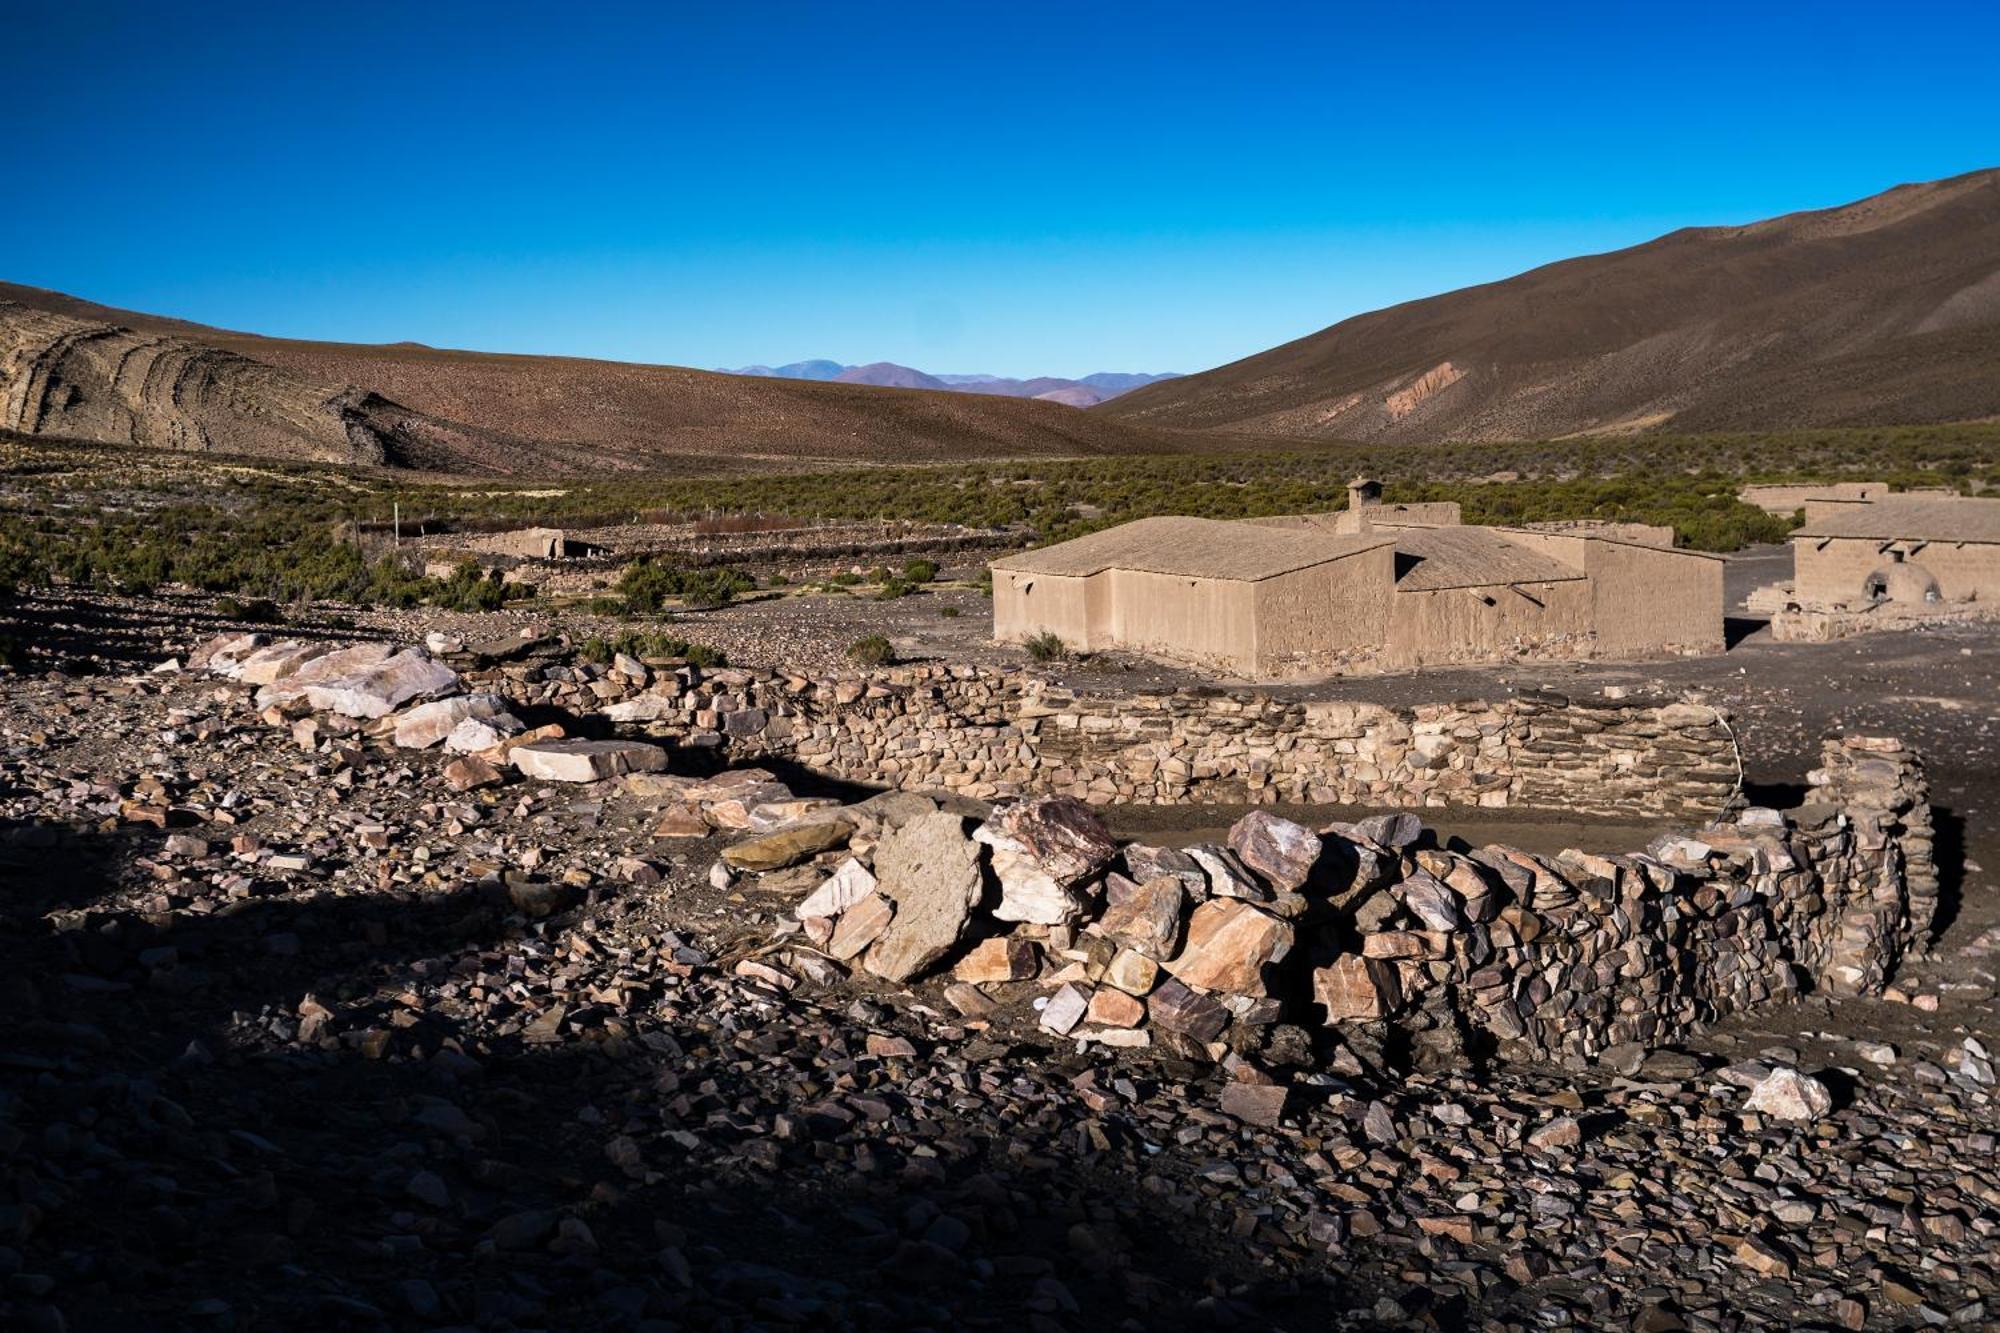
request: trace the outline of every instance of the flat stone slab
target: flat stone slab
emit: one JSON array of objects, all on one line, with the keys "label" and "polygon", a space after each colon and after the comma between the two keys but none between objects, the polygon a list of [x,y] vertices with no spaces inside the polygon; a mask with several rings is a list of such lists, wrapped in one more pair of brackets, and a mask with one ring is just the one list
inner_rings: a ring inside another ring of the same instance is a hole
[{"label": "flat stone slab", "polygon": [[664,771],[668,759],[663,747],[632,741],[562,739],[527,743],[514,748],[509,757],[515,768],[528,778],[555,782],[588,783],[628,773]]}]

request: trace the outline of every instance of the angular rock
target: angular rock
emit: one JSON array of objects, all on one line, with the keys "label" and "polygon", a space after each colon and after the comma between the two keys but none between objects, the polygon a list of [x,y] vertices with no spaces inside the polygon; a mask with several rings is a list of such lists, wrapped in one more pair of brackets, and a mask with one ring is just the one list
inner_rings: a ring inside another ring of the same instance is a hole
[{"label": "angular rock", "polygon": [[1127,870],[1133,880],[1142,883],[1168,875],[1179,881],[1185,893],[1197,901],[1207,896],[1207,875],[1193,858],[1182,850],[1134,843],[1124,848],[1122,856]]},{"label": "angular rock", "polygon": [[1063,926],[1080,918],[1087,900],[1078,887],[1108,864],[1118,849],[1095,812],[1081,802],[1069,797],[1040,797],[996,807],[992,816],[973,836],[991,849],[991,865],[1002,892],[993,914],[998,920]]},{"label": "angular rock", "polygon": [[845,845],[854,830],[852,824],[844,819],[819,819],[792,825],[733,845],[722,852],[722,859],[735,870],[754,872],[777,870],[800,863],[821,852]]},{"label": "angular rock", "polygon": [[977,845],[966,834],[960,817],[940,811],[918,817],[885,835],[876,851],[875,870],[882,894],[895,903],[895,914],[887,929],[869,950],[863,964],[870,973],[898,983],[909,980],[931,968],[957,945],[983,892]]},{"label": "angular rock", "polygon": [[463,792],[498,784],[504,779],[500,770],[482,758],[475,755],[466,755],[445,764],[443,775],[446,782],[453,790]]},{"label": "angular rock", "polygon": [[1296,891],[1307,884],[1323,852],[1320,836],[1304,826],[1258,809],[1245,815],[1234,824],[1228,833],[1228,845],[1242,862],[1272,886],[1282,891]]},{"label": "angular rock", "polygon": [[1134,952],[1157,962],[1171,958],[1178,949],[1185,896],[1181,880],[1173,875],[1163,875],[1140,884],[1125,897],[1108,908],[1094,925],[1097,933]]},{"label": "angular rock", "polygon": [[1288,1088],[1279,1084],[1233,1082],[1224,1086],[1218,1106],[1224,1113],[1246,1123],[1273,1127],[1279,1123],[1287,1100]]},{"label": "angular rock", "polygon": [[1009,937],[994,937],[981,942],[966,954],[953,968],[953,975],[958,980],[973,983],[1006,983],[1032,979],[1039,970],[1036,949],[1031,941]]},{"label": "angular rock", "polygon": [[1225,1007],[1213,997],[1196,992],[1176,979],[1170,978],[1158,987],[1149,999],[1149,1010],[1153,1024],[1199,1041],[1211,1041],[1220,1036],[1228,1024],[1230,1015]]},{"label": "angular rock", "polygon": [[666,751],[659,746],[638,742],[603,740],[562,739],[533,741],[512,747],[507,754],[514,767],[526,777],[547,782],[586,783],[635,772],[662,771],[666,766]]},{"label": "angular rock", "polygon": [[1751,1089],[1745,1107],[1776,1119],[1797,1122],[1814,1122],[1828,1114],[1833,1108],[1832,1096],[1825,1083],[1790,1066],[1778,1066]]},{"label": "angular rock", "polygon": [[[451,736],[461,723],[473,719],[486,720],[508,715],[507,701],[496,695],[483,693],[457,696],[416,705],[396,715],[393,742],[398,748],[423,749],[439,744]],[[463,747],[468,751],[487,748],[488,743]]]},{"label": "angular rock", "polygon": [[1211,844],[1195,844],[1184,850],[1200,866],[1206,878],[1206,896],[1254,901],[1267,901],[1273,895],[1230,850]]},{"label": "angular rock", "polygon": [[1243,901],[1219,898],[1199,905],[1189,920],[1185,947],[1166,966],[1184,985],[1247,994],[1265,993],[1264,969],[1282,959],[1292,946],[1293,926]]},{"label": "angular rock", "polygon": [[838,917],[866,897],[877,892],[877,878],[858,860],[849,856],[823,881],[821,885],[793,910],[798,919]]},{"label": "angular rock", "polygon": [[829,956],[843,962],[851,960],[877,941],[887,929],[893,917],[895,909],[891,901],[878,892],[864,897],[838,918],[825,949]]},{"label": "angular rock", "polygon": [[1140,1026],[1145,1021],[1146,1007],[1144,1001],[1122,991],[1108,987],[1101,987],[1092,994],[1084,1021],[1100,1026],[1127,1028]]},{"label": "angular rock", "polygon": [[1049,997],[1041,1012],[1039,1019],[1040,1026],[1059,1035],[1066,1035],[1082,1021],[1088,1009],[1088,1000],[1084,991],[1074,984],[1064,984]]},{"label": "angular rock", "polygon": [[1314,999],[1326,1008],[1329,1023],[1376,1020],[1391,1015],[1400,1007],[1402,1000],[1399,976],[1393,964],[1370,958],[1351,954],[1340,957],[1327,967],[1316,969],[1312,975]]},{"label": "angular rock", "polygon": [[[303,685],[303,697],[313,710],[366,719],[385,717],[411,700],[448,693],[459,687],[458,674],[416,649],[408,649],[372,666]],[[329,659],[321,657],[290,678],[288,685],[300,682],[312,668]]]}]

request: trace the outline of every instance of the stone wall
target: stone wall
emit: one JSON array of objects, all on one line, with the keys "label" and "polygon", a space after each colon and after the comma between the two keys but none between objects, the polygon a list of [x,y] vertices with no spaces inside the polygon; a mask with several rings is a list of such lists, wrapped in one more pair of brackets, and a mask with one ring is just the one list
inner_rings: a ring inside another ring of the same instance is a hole
[{"label": "stone wall", "polygon": [[646,666],[626,658],[605,668],[566,660],[466,667],[474,688],[493,688],[525,705],[550,704],[604,716],[681,745],[716,749],[729,763],[781,758],[840,779],[996,799],[1031,792],[1071,795],[1095,803],[1347,803],[1402,807],[1527,806],[1636,817],[1708,818],[1723,808],[1736,791],[1741,768],[1726,714],[1708,705],[1660,699],[1574,699],[1543,693],[1404,708],[1200,688],[1109,693],[1074,691],[1029,671],[932,666],[889,668],[844,679],[812,679],[778,673]]}]

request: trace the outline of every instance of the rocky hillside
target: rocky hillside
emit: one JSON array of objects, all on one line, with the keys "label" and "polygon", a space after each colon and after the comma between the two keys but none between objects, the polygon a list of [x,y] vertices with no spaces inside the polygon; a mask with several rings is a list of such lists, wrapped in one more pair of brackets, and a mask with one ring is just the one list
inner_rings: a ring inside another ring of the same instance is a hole
[{"label": "rocky hillside", "polygon": [[1092,412],[1132,422],[1305,439],[1474,440],[1537,438],[1589,432],[1746,430],[1966,420],[2000,412],[2000,171],[1989,170],[1933,183],[1902,186],[1850,205],[1739,226],[1684,229],[1632,249],[1556,263],[1513,278],[1359,316],[1286,345],[1201,374],[1141,388]]},{"label": "rocky hillside", "polygon": [[353,345],[266,338],[106,307],[39,289],[0,284],[0,427],[32,435],[311,461],[409,466],[442,472],[556,477],[683,468],[791,466],[801,462],[955,461],[1020,457],[1182,452],[1229,446],[1226,438],[1191,436],[1080,413],[1061,404],[980,395],[730,375],[669,366],[458,351],[415,344]]},{"label": "rocky hillside", "polygon": [[216,347],[168,333],[135,331],[118,325],[0,302],[0,428],[21,434],[314,462],[421,465],[434,459],[439,430],[400,406],[364,389],[305,378]]}]

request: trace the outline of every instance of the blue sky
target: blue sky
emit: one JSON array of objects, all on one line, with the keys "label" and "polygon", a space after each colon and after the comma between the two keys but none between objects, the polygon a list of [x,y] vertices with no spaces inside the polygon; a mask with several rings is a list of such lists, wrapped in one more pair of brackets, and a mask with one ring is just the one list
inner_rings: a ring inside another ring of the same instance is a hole
[{"label": "blue sky", "polygon": [[47,4],[0,0],[12,122],[1,141],[0,276],[120,305],[279,335],[568,354],[710,366],[819,357],[1014,374],[1202,368],[1254,352],[1360,312],[1696,224],[1740,222],[2000,163],[2000,99],[1991,94],[2000,5],[851,5]]}]

